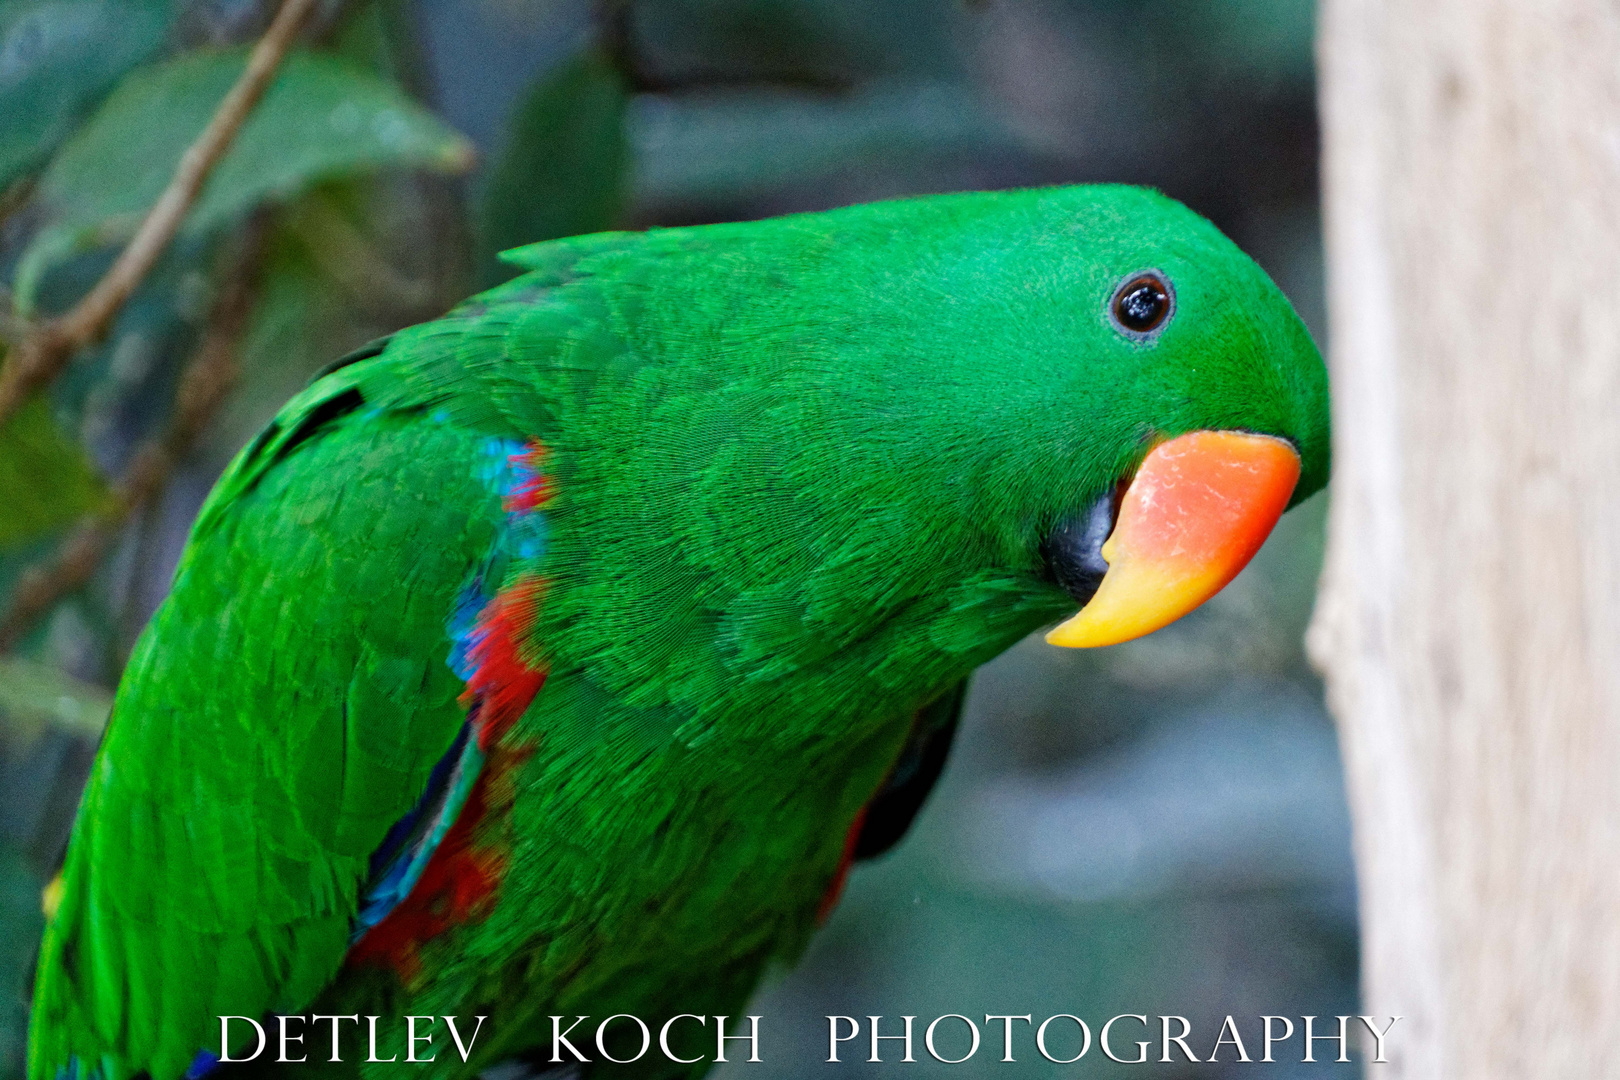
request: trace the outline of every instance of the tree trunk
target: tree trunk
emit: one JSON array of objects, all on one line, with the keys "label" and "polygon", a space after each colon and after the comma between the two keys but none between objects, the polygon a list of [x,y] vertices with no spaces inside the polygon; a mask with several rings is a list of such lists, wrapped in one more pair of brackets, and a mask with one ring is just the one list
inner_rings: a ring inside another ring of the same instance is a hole
[{"label": "tree trunk", "polygon": [[1311,644],[1341,725],[1355,825],[1363,928],[1363,1013],[1404,1016],[1387,1040],[1391,1065],[1370,1067],[1369,1075],[1413,1080],[1586,1079],[1620,1075],[1620,505],[1620,8],[1608,0],[1435,0],[1324,0],[1320,46],[1336,462],[1328,558]]}]

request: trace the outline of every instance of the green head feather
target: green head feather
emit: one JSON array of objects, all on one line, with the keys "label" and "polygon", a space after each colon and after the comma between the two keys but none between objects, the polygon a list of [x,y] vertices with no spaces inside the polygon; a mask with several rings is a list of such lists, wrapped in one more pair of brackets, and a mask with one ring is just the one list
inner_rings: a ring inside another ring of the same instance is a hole
[{"label": "green head feather", "polygon": [[[1039,551],[1043,535],[1128,474],[1155,440],[1199,429],[1237,429],[1283,437],[1299,450],[1303,468],[1295,502],[1323,486],[1329,469],[1325,367],[1302,322],[1264,272],[1208,222],[1172,200],[1141,188],[1098,186],[918,198],[750,223],[655,231],[635,240],[592,239],[602,249],[571,264],[577,304],[597,305],[615,340],[613,362],[570,377],[554,427],[560,481],[551,572],[559,586],[544,640],[630,698],[700,713],[739,700],[736,683],[853,701],[884,686],[925,693],[1074,605],[1044,576]],[[1171,283],[1175,311],[1150,340],[1121,331],[1108,311],[1120,283],[1150,267]],[[519,265],[549,266],[561,248],[545,244],[510,254]]]}]

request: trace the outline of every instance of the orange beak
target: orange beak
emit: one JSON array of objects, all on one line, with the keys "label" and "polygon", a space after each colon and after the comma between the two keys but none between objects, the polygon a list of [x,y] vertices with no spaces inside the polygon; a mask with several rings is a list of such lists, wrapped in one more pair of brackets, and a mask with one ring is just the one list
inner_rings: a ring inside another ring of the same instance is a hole
[{"label": "orange beak", "polygon": [[1231,581],[1258,551],[1287,506],[1300,474],[1300,458],[1289,442],[1270,436],[1228,431],[1198,431],[1163,442],[1147,455],[1121,500],[1117,522],[1100,552],[1108,568],[1094,596],[1077,614],[1047,634],[1049,644],[1071,647],[1095,647],[1120,643],[1151,633],[1195,609]]}]

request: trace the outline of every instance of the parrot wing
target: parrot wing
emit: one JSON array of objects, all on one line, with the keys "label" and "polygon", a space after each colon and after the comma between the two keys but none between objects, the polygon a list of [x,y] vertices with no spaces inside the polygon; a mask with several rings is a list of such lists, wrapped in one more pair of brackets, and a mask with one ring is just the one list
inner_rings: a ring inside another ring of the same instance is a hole
[{"label": "parrot wing", "polygon": [[533,555],[534,527],[511,509],[536,478],[521,464],[546,416],[544,400],[508,360],[513,341],[543,351],[532,320],[568,327],[547,304],[550,288],[567,277],[570,251],[600,250],[613,236],[553,250],[550,268],[468,302],[457,313],[351,355],[289,404],[229,468],[200,514],[171,592],[133,653],[85,793],[42,951],[30,1037],[30,1076],[178,1077],[220,1044],[219,1016],[299,1011],[333,978],[358,932],[382,919],[410,887],[398,871],[432,852],[456,806],[444,763],[466,766],[467,731],[485,695],[503,695],[503,710],[521,712],[539,686],[531,671],[515,692],[478,651],[478,607],[494,594],[513,560]]},{"label": "parrot wing", "polygon": [[968,687],[965,680],[918,712],[909,737],[883,785],[867,805],[853,849],[853,860],[864,861],[885,854],[905,836],[941,776],[959,725]]}]

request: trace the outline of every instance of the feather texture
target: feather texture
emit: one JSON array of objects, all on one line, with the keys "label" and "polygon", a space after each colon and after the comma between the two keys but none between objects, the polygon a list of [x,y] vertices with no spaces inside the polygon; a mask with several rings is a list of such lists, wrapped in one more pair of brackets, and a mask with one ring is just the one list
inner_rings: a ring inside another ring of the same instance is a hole
[{"label": "feather texture", "polygon": [[[736,1014],[765,966],[799,954],[872,821],[870,853],[898,838],[940,768],[956,709],[935,703],[979,664],[1071,607],[1040,557],[1041,537],[1129,473],[1155,436],[1218,426],[1275,434],[1300,448],[1303,499],[1327,476],[1325,375],[1303,326],[1266,276],[1208,224],[1170,200],[1131,188],[1076,188],[911,200],[746,224],[584,237],[509,252],[524,276],[348,358],[292,401],[224,474],[195,526],[172,591],[135,650],[74,829],[58,911],[47,928],[32,1020],[29,1075],[171,1080],[217,1049],[219,1014],[488,1015],[469,1062],[444,1052],[422,1075],[466,1075],[544,1040],[548,1014]],[[1175,279],[1177,315],[1151,344],[1114,333],[1104,308],[1121,276],[1151,266]],[[356,1052],[331,1072],[379,1074]]]}]

